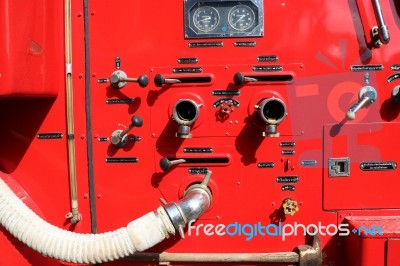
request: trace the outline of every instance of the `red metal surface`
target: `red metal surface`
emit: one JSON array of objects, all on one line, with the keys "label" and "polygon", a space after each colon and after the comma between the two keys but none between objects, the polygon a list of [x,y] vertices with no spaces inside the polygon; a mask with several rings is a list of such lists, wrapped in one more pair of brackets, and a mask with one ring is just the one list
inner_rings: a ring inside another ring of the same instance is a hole
[{"label": "red metal surface", "polygon": [[0,96],[42,96],[52,97],[56,96],[61,89],[59,83],[63,76],[62,71],[54,71],[54,67],[58,65],[62,67],[61,63],[63,59],[63,36],[61,28],[62,26],[62,10],[58,4],[44,0],[36,1],[13,1],[3,0],[0,2],[1,8],[0,36],[1,34],[0,48],[2,55],[0,59],[0,85],[1,87]]},{"label": "red metal surface", "polygon": [[400,221],[398,216],[352,216],[346,217],[350,226],[350,230],[358,230],[358,232],[353,232],[350,236],[345,239],[345,249],[348,250],[346,260],[348,265],[398,265],[399,261],[398,252],[398,238],[400,233],[399,226]]},{"label": "red metal surface", "polygon": [[[84,36],[84,9],[82,1],[72,1],[72,18],[74,111],[79,210],[84,218],[74,228],[65,217],[70,207],[68,173],[63,40],[63,3],[55,1],[17,1],[0,0],[0,50],[7,52],[0,59],[0,105],[0,170],[12,176],[50,223],[72,231],[90,233],[93,221],[98,233],[119,228],[159,206],[161,197],[169,201],[177,201],[189,185],[202,180],[204,174],[188,174],[188,168],[205,167],[213,171],[210,187],[213,193],[212,207],[196,224],[264,223],[339,225],[350,211],[360,216],[399,216],[397,194],[399,168],[389,171],[360,171],[360,163],[372,161],[398,161],[397,133],[400,107],[390,99],[393,88],[400,84],[399,78],[389,82],[388,77],[399,72],[390,68],[400,62],[399,4],[392,0],[380,1],[391,36],[390,43],[379,48],[370,46],[369,31],[376,21],[370,1],[264,1],[264,37],[188,40],[184,38],[183,1],[115,1],[93,0],[88,2],[88,36]],[[269,252],[292,251],[307,241],[305,235],[289,236],[283,241],[280,237],[259,235],[250,240],[243,236],[207,236],[202,234],[181,240],[177,236],[152,248],[152,252],[222,253],[227,252]],[[371,238],[351,235],[346,237],[320,235],[326,265],[396,265],[397,235]],[[7,256],[0,257],[0,265],[57,265],[62,263],[45,258],[28,249],[2,229],[0,248]],[[277,97],[285,103],[288,115],[277,127],[280,137],[262,137],[267,125],[256,115],[254,108],[261,100],[270,97]],[[173,106],[180,99],[190,99],[202,104],[199,117],[191,129],[192,138],[182,139],[174,137],[179,125],[171,119]],[[369,71],[369,85],[377,89],[378,99],[372,105],[357,112],[355,121],[344,121],[347,110],[358,101],[358,93],[365,84],[365,72],[350,71],[351,65],[383,65],[382,71]],[[253,66],[271,66],[282,65],[282,72],[294,76],[292,81],[250,83],[240,87],[234,84],[234,75],[238,72],[251,75]],[[150,81],[146,88],[131,82],[119,90],[107,83],[98,83],[99,79],[109,78],[116,69],[115,57],[121,58],[121,68],[130,78],[146,74]],[[114,147],[108,139],[115,130],[127,128],[134,114],[143,118],[143,126],[133,128],[128,135],[142,139],[121,148]],[[228,162],[212,164],[181,164],[164,173],[158,164],[163,157],[174,158],[227,158]],[[240,90],[240,96],[231,97],[241,103],[226,114],[213,104],[222,98],[211,94],[215,90]],[[170,78],[206,76],[212,80],[203,84],[194,83],[157,87],[153,81],[158,73]],[[333,178],[328,175],[328,158],[350,157],[350,176]],[[287,197],[297,201],[300,210],[293,215],[284,215],[281,206]],[[223,47],[191,48],[187,44],[199,41],[222,41]],[[95,216],[91,216],[89,188],[89,169],[93,169]],[[202,67],[202,74],[173,74],[173,68]],[[137,157],[138,163],[107,163],[106,158]],[[61,139],[38,139],[37,133],[63,133]],[[184,148],[213,148],[213,153],[185,153]],[[298,183],[277,183],[279,176],[298,176]],[[277,55],[278,62],[257,62],[257,56]],[[107,104],[106,100],[116,100],[125,98],[135,99],[131,104]],[[234,47],[235,41],[256,41],[255,47]],[[352,219],[350,229],[370,225],[366,218],[356,222]],[[185,65],[179,64],[177,58],[198,58],[198,63]],[[378,222],[387,231],[398,223],[383,219]],[[117,261],[106,265],[130,265],[134,263]],[[274,168],[259,168],[260,163],[274,164]],[[286,142],[295,142],[295,147],[281,147]],[[89,54],[85,54],[85,39],[89,44]],[[284,154],[284,150],[294,150],[294,154]],[[286,190],[288,185],[294,186],[294,191]],[[92,150],[87,148],[92,140]]]}]

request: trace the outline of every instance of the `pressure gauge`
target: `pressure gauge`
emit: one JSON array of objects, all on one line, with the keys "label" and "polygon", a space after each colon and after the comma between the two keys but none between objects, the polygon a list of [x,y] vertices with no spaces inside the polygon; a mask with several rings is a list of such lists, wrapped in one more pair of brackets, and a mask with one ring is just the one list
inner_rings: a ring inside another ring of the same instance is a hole
[{"label": "pressure gauge", "polygon": [[255,21],[255,14],[253,10],[249,6],[245,5],[239,5],[232,7],[230,11],[229,10],[228,19],[229,25],[234,29],[238,31],[243,31],[247,30],[252,27]]},{"label": "pressure gauge", "polygon": [[218,26],[220,19],[219,13],[218,12],[214,7],[208,6],[202,6],[197,9],[194,13],[193,18],[193,23],[196,28],[200,31],[205,32],[209,32],[213,30]]}]

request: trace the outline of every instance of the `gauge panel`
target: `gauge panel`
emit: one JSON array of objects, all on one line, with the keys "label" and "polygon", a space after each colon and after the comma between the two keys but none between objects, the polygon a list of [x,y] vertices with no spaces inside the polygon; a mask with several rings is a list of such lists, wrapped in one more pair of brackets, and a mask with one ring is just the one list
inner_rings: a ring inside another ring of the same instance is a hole
[{"label": "gauge panel", "polygon": [[208,0],[186,0],[185,3],[184,13],[185,19],[185,38],[209,38],[236,37],[263,36],[264,19],[263,18],[263,0],[220,1]]}]

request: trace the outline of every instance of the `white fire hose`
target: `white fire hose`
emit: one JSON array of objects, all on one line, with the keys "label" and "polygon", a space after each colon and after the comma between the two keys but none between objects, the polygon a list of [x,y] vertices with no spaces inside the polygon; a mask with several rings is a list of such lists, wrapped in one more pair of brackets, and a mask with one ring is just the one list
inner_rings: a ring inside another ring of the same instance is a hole
[{"label": "white fire hose", "polygon": [[[61,229],[46,222],[22,202],[0,177],[0,224],[15,237],[31,248],[46,256],[66,262],[92,264],[116,260],[147,249],[159,243],[185,226],[192,218],[197,219],[211,204],[211,194],[207,186],[211,173],[210,171],[201,185],[194,185],[188,188],[184,197],[176,203],[168,203],[179,209],[178,213],[170,212],[161,206],[155,212],[150,212],[131,222],[126,226],[114,231],[100,234],[81,234]],[[185,211],[188,204],[198,209],[191,208],[190,214]]]}]

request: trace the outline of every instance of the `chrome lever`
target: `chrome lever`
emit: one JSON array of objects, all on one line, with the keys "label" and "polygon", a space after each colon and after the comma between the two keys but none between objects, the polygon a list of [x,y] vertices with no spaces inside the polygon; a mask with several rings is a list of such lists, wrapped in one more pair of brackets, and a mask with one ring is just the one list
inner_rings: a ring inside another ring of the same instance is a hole
[{"label": "chrome lever", "polygon": [[377,97],[377,91],[371,86],[365,86],[360,90],[359,95],[359,102],[350,108],[345,117],[349,120],[354,120],[356,116],[356,112],[360,110],[360,109],[369,105],[376,101]]},{"label": "chrome lever", "polygon": [[113,72],[109,79],[112,86],[118,89],[119,89],[123,88],[126,84],[128,82],[134,82],[138,83],[140,87],[145,87],[147,86],[149,81],[147,75],[141,75],[137,78],[129,78],[125,72],[120,70],[118,70]]},{"label": "chrome lever", "polygon": [[390,36],[388,28],[384,20],[383,14],[379,0],[372,0],[375,14],[377,20],[378,26],[372,28],[372,33],[373,37],[377,37],[377,38],[374,42],[375,47],[379,47],[383,44],[388,44],[390,40]]}]

